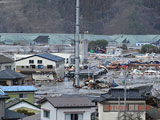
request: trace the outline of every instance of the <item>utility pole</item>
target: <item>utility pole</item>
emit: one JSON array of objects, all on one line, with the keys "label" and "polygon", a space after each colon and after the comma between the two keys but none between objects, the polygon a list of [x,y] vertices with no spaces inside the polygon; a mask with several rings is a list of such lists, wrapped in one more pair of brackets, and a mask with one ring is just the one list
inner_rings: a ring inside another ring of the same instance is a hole
[{"label": "utility pole", "polygon": [[118,120],[120,120],[120,97],[118,97]]},{"label": "utility pole", "polygon": [[127,89],[126,85],[126,81],[128,77],[128,71],[126,74],[126,77],[124,81],[124,120],[126,120],[126,115],[127,109],[126,102],[126,98],[127,90],[125,89]]},{"label": "utility pole", "polygon": [[75,42],[75,48],[76,46],[75,50],[75,54],[76,52],[75,57],[75,65],[76,63],[75,68],[75,86],[78,87],[79,87],[79,60],[80,62],[79,55],[79,45],[80,39],[79,41],[79,36],[80,28],[79,30],[80,24],[79,18],[80,14],[80,9],[79,11],[80,4],[79,0],[76,0],[76,27]]}]

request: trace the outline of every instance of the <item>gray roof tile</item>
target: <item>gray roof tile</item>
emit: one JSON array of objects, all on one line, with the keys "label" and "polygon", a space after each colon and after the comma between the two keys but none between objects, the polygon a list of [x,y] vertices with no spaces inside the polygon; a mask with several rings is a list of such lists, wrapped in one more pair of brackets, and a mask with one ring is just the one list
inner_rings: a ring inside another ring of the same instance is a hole
[{"label": "gray roof tile", "polygon": [[27,77],[26,76],[18,72],[16,72],[12,70],[2,70],[4,71],[0,71],[0,79],[17,79],[18,78],[19,79]]},{"label": "gray roof tile", "polygon": [[88,98],[90,97],[80,96],[76,96],[72,95],[74,96],[69,95],[69,96],[52,97],[50,97],[44,98],[46,99],[39,102],[42,103],[45,101],[47,101],[51,103],[54,107],[59,108],[70,108],[74,107],[72,108],[79,107],[93,107],[96,105]]}]

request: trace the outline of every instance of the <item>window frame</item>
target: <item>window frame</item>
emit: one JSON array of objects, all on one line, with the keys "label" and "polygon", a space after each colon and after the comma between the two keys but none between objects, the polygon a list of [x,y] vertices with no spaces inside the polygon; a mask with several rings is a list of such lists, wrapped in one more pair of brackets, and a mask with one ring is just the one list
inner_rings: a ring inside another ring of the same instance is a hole
[{"label": "window frame", "polygon": [[[53,65],[47,65],[47,69],[53,69]],[[50,66],[50,67],[49,68],[49,66]],[[52,66],[52,67],[51,68],[51,66]]]},{"label": "window frame", "polygon": [[[37,68],[40,69],[44,69],[44,66],[42,65],[38,65]],[[42,68],[40,67],[38,66],[42,66]]]},{"label": "window frame", "polygon": [[[19,97],[20,99],[27,99],[28,98],[28,94],[23,93],[19,93]],[[20,97],[21,96],[22,94],[22,97]]]},{"label": "window frame", "polygon": [[[34,60],[29,60],[29,64],[34,64]],[[31,61],[32,61],[32,62],[31,63]]]},{"label": "window frame", "polygon": [[[43,109],[43,116],[44,118],[48,118],[49,120],[50,116],[50,110]],[[49,114],[46,114],[47,113]]]},{"label": "window frame", "polygon": [[[38,65],[39,64],[42,64],[44,62],[41,60],[37,60]],[[41,61],[41,62],[40,63],[40,61]]]}]

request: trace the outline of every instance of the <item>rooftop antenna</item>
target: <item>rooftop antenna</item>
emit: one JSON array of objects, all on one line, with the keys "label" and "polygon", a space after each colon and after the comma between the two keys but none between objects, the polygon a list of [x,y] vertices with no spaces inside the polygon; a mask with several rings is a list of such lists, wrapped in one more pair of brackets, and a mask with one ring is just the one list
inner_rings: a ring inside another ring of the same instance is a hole
[{"label": "rooftop antenna", "polygon": [[75,53],[75,87],[79,87],[79,41],[80,43],[79,37],[79,33],[80,29],[79,31],[80,24],[79,17],[80,10],[79,12],[80,3],[79,0],[76,0],[76,27],[75,42],[75,47],[76,45],[75,51],[76,55]]}]

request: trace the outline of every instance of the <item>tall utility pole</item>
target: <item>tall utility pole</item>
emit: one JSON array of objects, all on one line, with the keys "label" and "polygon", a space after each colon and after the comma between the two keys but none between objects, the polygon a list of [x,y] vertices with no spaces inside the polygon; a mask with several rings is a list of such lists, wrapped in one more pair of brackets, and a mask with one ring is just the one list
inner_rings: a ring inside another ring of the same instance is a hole
[{"label": "tall utility pole", "polygon": [[[128,77],[128,71],[126,74],[126,77],[124,81],[124,120],[126,120],[127,110],[126,99],[127,95],[126,97],[127,91],[126,81]],[[128,109],[129,109],[129,108],[128,107]]]},{"label": "tall utility pole", "polygon": [[80,4],[79,0],[76,0],[76,26],[75,41],[75,48],[76,46],[75,50],[75,54],[76,52],[75,57],[75,86],[78,87],[79,87],[79,60],[80,62],[79,55],[79,42],[80,42],[79,38],[79,34],[80,28],[79,30],[80,24],[79,17],[80,19],[79,15],[80,17],[80,9],[79,11]]}]

